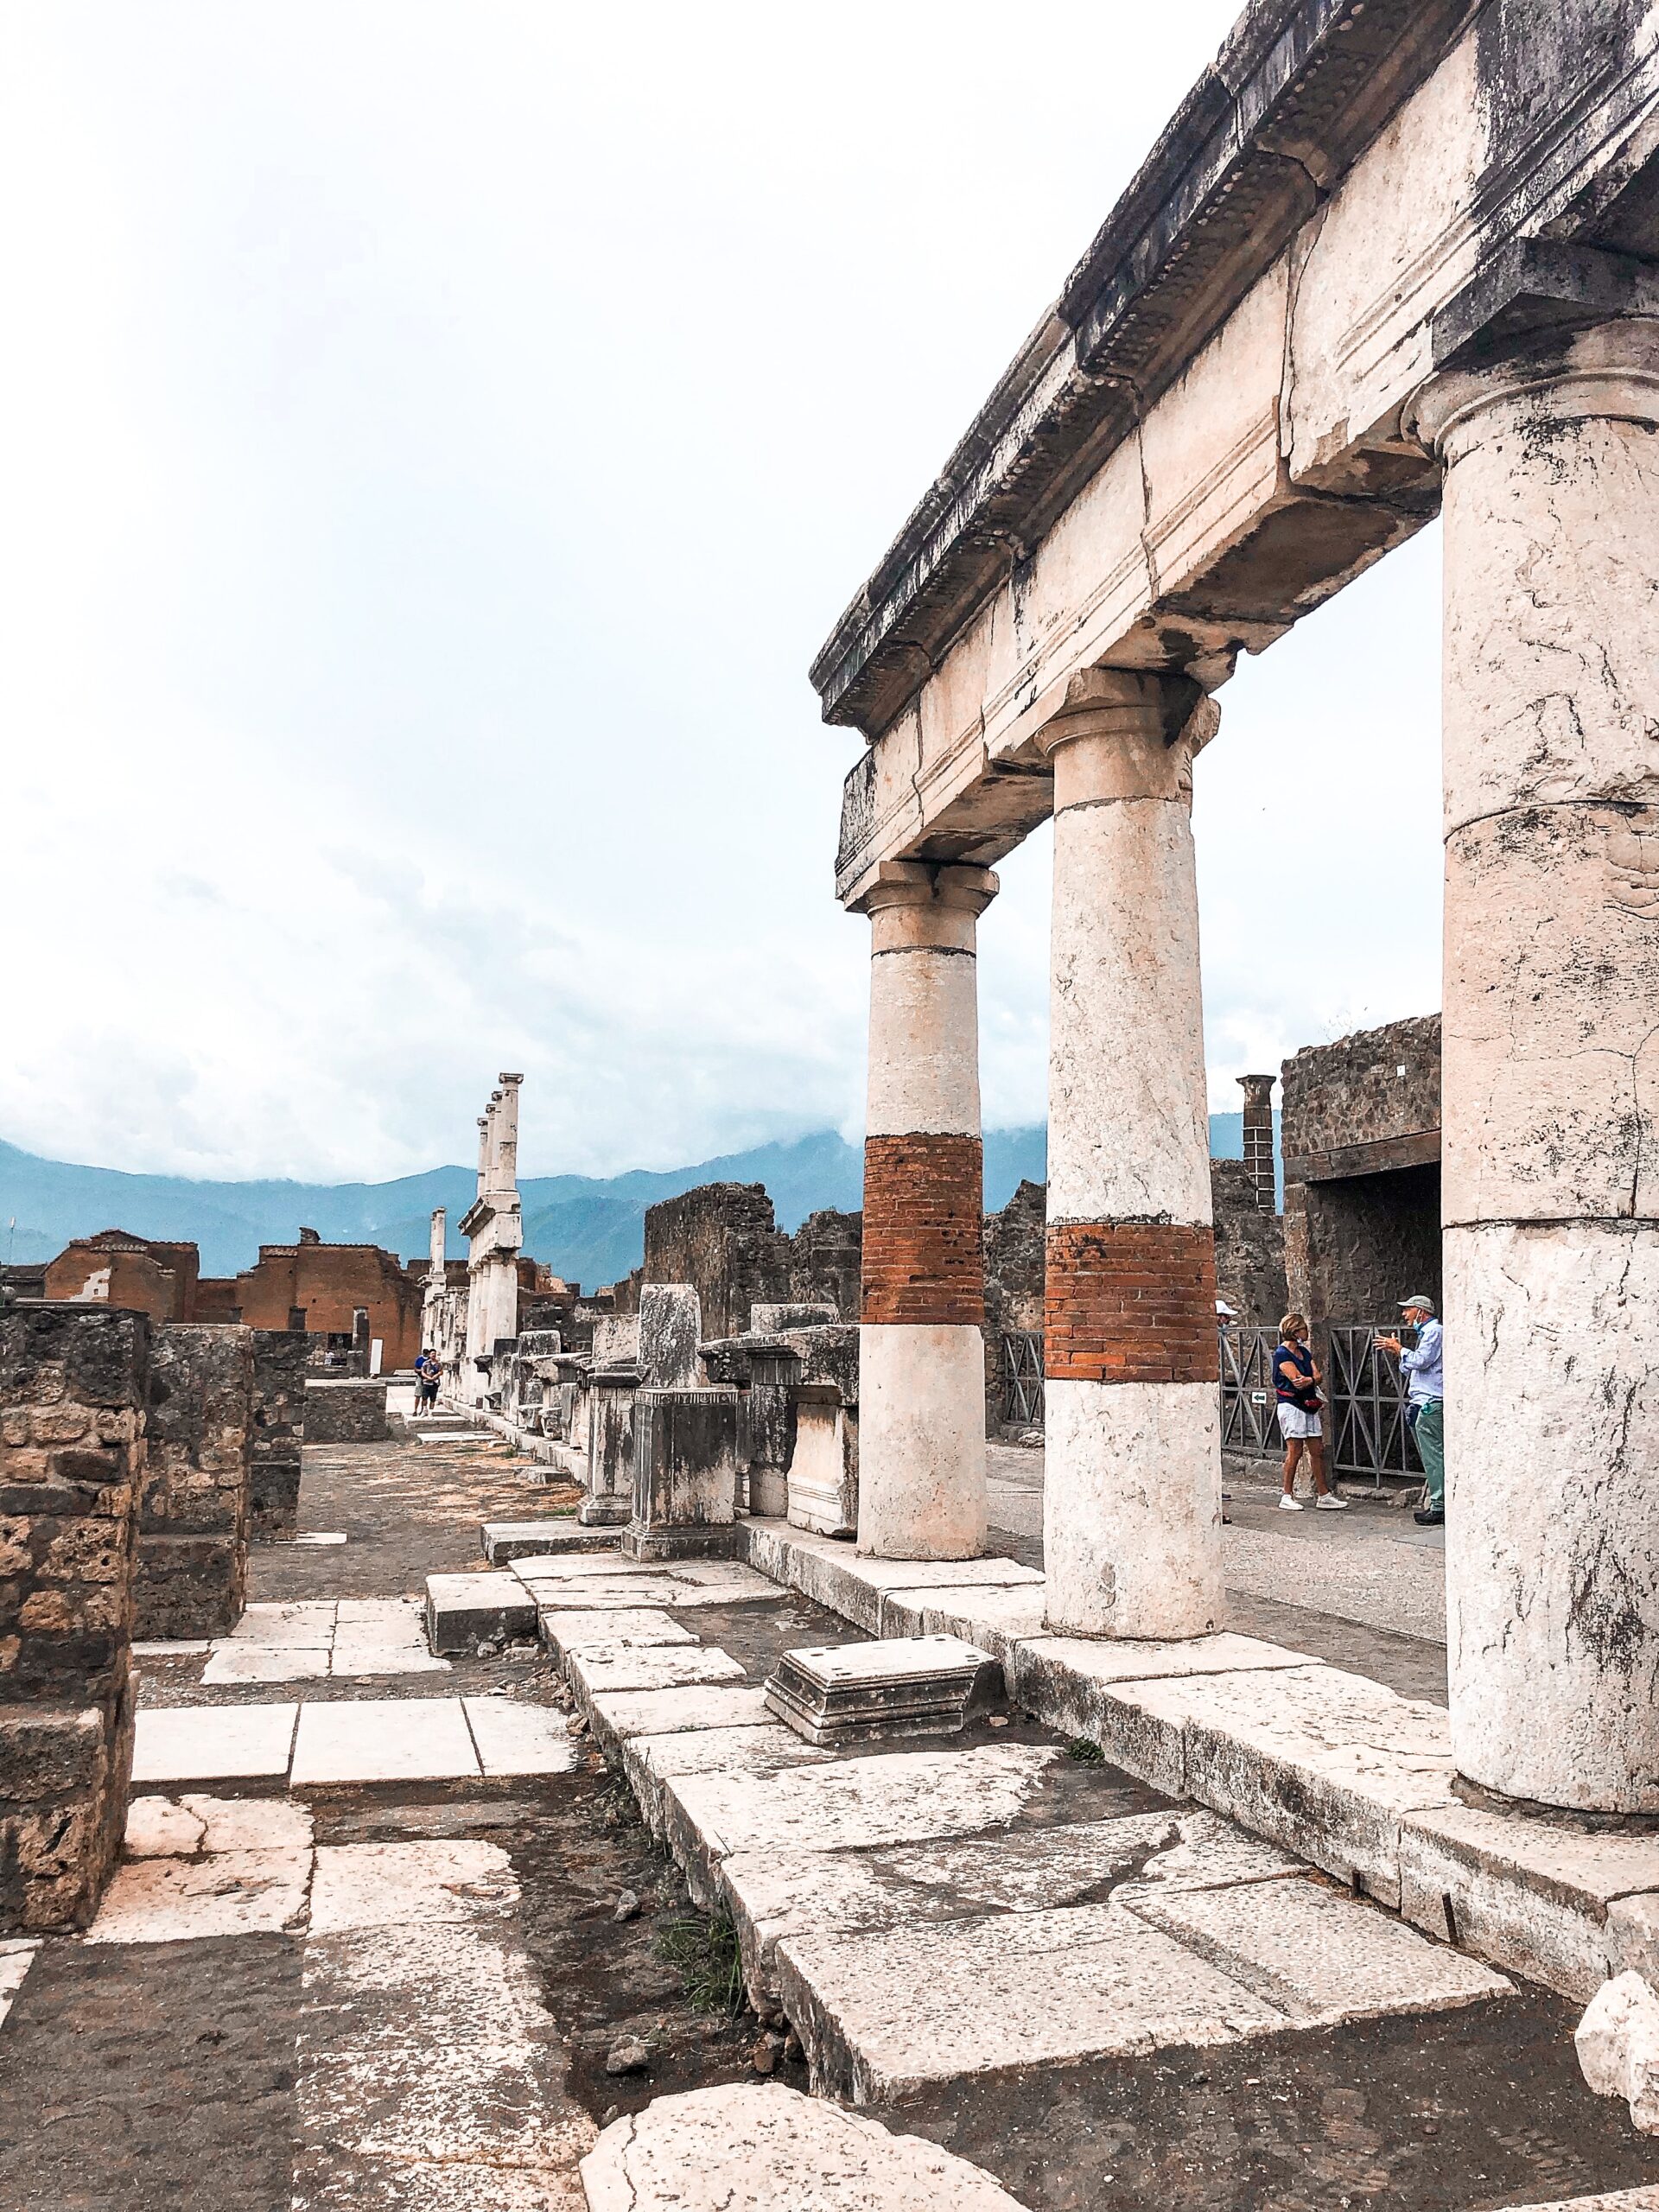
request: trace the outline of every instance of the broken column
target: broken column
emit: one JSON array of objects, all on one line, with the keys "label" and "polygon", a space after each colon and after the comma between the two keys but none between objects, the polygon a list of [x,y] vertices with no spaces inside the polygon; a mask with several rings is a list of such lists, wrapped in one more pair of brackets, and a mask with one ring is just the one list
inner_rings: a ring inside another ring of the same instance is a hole
[{"label": "broken column", "polygon": [[293,1535],[296,1525],[301,1483],[306,1391],[308,1345],[304,1329],[283,1331],[254,1329],[250,1332],[251,1357],[251,1429],[250,1476],[250,1535],[254,1540]]},{"label": "broken column", "polygon": [[1066,709],[1039,734],[1054,770],[1054,842],[1046,1306],[1046,1440],[1045,1533],[1048,1624],[1056,1631],[1090,1636],[1185,1638],[1217,1628],[1222,1614],[1216,1293],[1190,783],[1196,685],[1147,673],[1097,669],[1074,681]]},{"label": "broken column", "polygon": [[252,1331],[236,1325],[162,1324],[152,1331],[149,1370],[146,1465],[137,1498],[137,1554],[134,1590],[134,1634],[145,1640],[226,1636],[241,1617],[246,1600],[253,1406]]},{"label": "broken column", "polygon": [[468,1239],[467,1358],[461,1385],[470,1403],[483,1404],[489,1394],[488,1370],[498,1344],[518,1335],[518,1260],[523,1240],[522,1210],[516,1177],[520,1074],[503,1072],[486,1116],[481,1118],[478,1196],[459,1225]]},{"label": "broken column", "polygon": [[734,1386],[699,1384],[700,1303],[690,1285],[645,1284],[641,1288],[639,1319],[639,1385],[632,1400],[633,1488],[632,1516],[620,1547],[635,1559],[728,1556],[735,1547],[739,1391]]},{"label": "broken column", "polygon": [[1480,365],[1443,372],[1417,397],[1410,418],[1445,467],[1444,749],[1446,849],[1443,1176],[1449,1685],[1453,1755],[1464,1776],[1494,1790],[1561,1806],[1621,1813],[1659,1809],[1659,754],[1653,702],[1659,658],[1659,321],[1635,317],[1518,342]]},{"label": "broken column", "polygon": [[[797,1438],[795,1393],[802,1370],[798,1350],[782,1332],[836,1325],[840,1317],[835,1306],[820,1302],[758,1303],[751,1308],[749,1332],[739,1341],[747,1357],[748,1384],[747,1397],[747,1509],[753,1515],[784,1517],[790,1510],[789,1482]],[[849,1330],[854,1346],[853,1364],[856,1367],[857,1331]]]},{"label": "broken column", "polygon": [[877,1557],[962,1560],[982,1552],[986,1525],[983,1385],[982,1171],[977,1046],[976,920],[998,889],[995,875],[982,868],[888,861],[855,906],[873,925],[863,1221],[861,1354],[864,1429],[858,1543],[861,1551]]},{"label": "broken column", "polygon": [[15,1305],[0,1313],[0,1936],[84,1927],[91,1919],[121,1846],[130,1783],[136,1683],[130,1669],[136,1495],[143,1473],[148,1322],[143,1315],[86,1304]]},{"label": "broken column", "polygon": [[446,1259],[447,1240],[447,1209],[439,1206],[432,1211],[429,1226],[429,1266],[423,1286],[421,1334],[423,1350],[435,1352],[443,1332],[442,1311],[448,1284]]},{"label": "broken column", "polygon": [[1244,1075],[1236,1078],[1244,1092],[1243,1116],[1243,1157],[1255,1205],[1259,1211],[1270,1215],[1277,1211],[1277,1183],[1274,1152],[1272,1094],[1276,1077],[1272,1072]]}]

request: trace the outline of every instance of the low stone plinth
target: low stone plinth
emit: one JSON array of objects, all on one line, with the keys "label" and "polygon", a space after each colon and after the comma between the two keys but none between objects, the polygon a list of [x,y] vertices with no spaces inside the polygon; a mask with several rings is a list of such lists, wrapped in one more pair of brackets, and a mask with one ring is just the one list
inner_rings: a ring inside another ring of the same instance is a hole
[{"label": "low stone plinth", "polygon": [[634,1399],[633,1516],[621,1540],[622,1552],[635,1560],[730,1557],[736,1548],[735,1505],[737,1474],[738,1391],[728,1386],[702,1389],[640,1389]]},{"label": "low stone plinth", "polygon": [[150,1326],[144,1316],[88,1303],[18,1305],[0,1313],[0,1619],[5,1702],[0,1708],[0,1936],[84,1927],[91,1919],[120,1849],[130,1777],[135,1689],[130,1667],[136,1497],[145,1471],[145,1407]]},{"label": "low stone plinth", "polygon": [[497,1573],[430,1574],[427,1579],[425,1618],[428,1645],[435,1657],[474,1651],[484,1643],[499,1643],[537,1637],[538,1620],[537,1604],[527,1586],[509,1571]]},{"label": "low stone plinth", "polygon": [[770,1708],[808,1743],[821,1747],[893,1736],[960,1732],[971,1713],[988,1709],[1003,1698],[1002,1668],[988,1654],[954,1637],[940,1635],[785,1652],[764,1689]]},{"label": "low stone plinth", "polygon": [[365,1444],[386,1441],[390,1435],[386,1409],[387,1384],[384,1380],[311,1378],[305,1388],[304,1440],[308,1445]]}]

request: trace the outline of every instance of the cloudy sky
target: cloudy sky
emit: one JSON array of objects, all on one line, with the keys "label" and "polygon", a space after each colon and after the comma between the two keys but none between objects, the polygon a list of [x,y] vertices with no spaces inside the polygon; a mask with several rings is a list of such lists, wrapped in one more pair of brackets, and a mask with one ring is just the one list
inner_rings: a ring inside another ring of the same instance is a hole
[{"label": "cloudy sky", "polygon": [[[469,1154],[474,1117],[499,1067],[526,1071],[523,1166],[533,1173],[669,1165],[861,1116],[867,931],[830,893],[839,785],[856,743],[819,722],[807,662],[1230,25],[1236,0],[1031,0],[1017,13],[973,0],[579,8],[564,0],[57,0],[0,5],[0,264],[10,332],[0,358],[0,794],[6,1007],[0,1136],[53,1157],[209,1175],[386,1176]],[[1237,676],[1223,693],[1224,734],[1200,763],[1198,810],[1212,1103],[1236,1105],[1235,1073],[1354,1027],[1438,1005],[1438,537],[1428,532]],[[1047,836],[1012,859],[981,932],[986,1120],[1040,1121],[1045,1094]]]}]

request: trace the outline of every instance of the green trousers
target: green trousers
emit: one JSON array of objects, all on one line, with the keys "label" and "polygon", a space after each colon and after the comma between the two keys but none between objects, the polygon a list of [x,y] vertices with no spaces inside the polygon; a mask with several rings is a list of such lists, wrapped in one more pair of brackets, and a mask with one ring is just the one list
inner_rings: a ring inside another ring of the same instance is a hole
[{"label": "green trousers", "polygon": [[1421,1405],[1412,1434],[1427,1477],[1427,1503],[1429,1509],[1443,1512],[1445,1501],[1444,1421],[1442,1400],[1429,1400]]}]

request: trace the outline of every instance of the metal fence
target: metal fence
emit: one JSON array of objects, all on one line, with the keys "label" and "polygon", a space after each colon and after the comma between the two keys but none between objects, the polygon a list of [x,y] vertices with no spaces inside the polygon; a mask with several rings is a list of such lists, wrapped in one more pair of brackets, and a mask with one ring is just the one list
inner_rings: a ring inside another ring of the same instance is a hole
[{"label": "metal fence", "polygon": [[1258,1456],[1278,1456],[1283,1452],[1276,1422],[1275,1399],[1271,1374],[1271,1358],[1278,1340],[1275,1332],[1250,1326],[1219,1330],[1221,1441],[1223,1449]]},{"label": "metal fence", "polygon": [[1001,1342],[1004,1422],[1013,1426],[1042,1428],[1045,1422],[1044,1339],[1041,1332],[1003,1332]]},{"label": "metal fence", "polygon": [[[1373,1349],[1375,1337],[1398,1326],[1393,1323],[1331,1325],[1324,1394],[1327,1403],[1324,1425],[1331,1468],[1336,1473],[1369,1477],[1378,1489],[1385,1474],[1415,1479],[1421,1474],[1406,1425],[1404,1389],[1396,1356]],[[1220,1331],[1220,1414],[1223,1449],[1275,1459],[1284,1451],[1279,1433],[1270,1362],[1279,1338],[1275,1330],[1236,1326]]]}]

